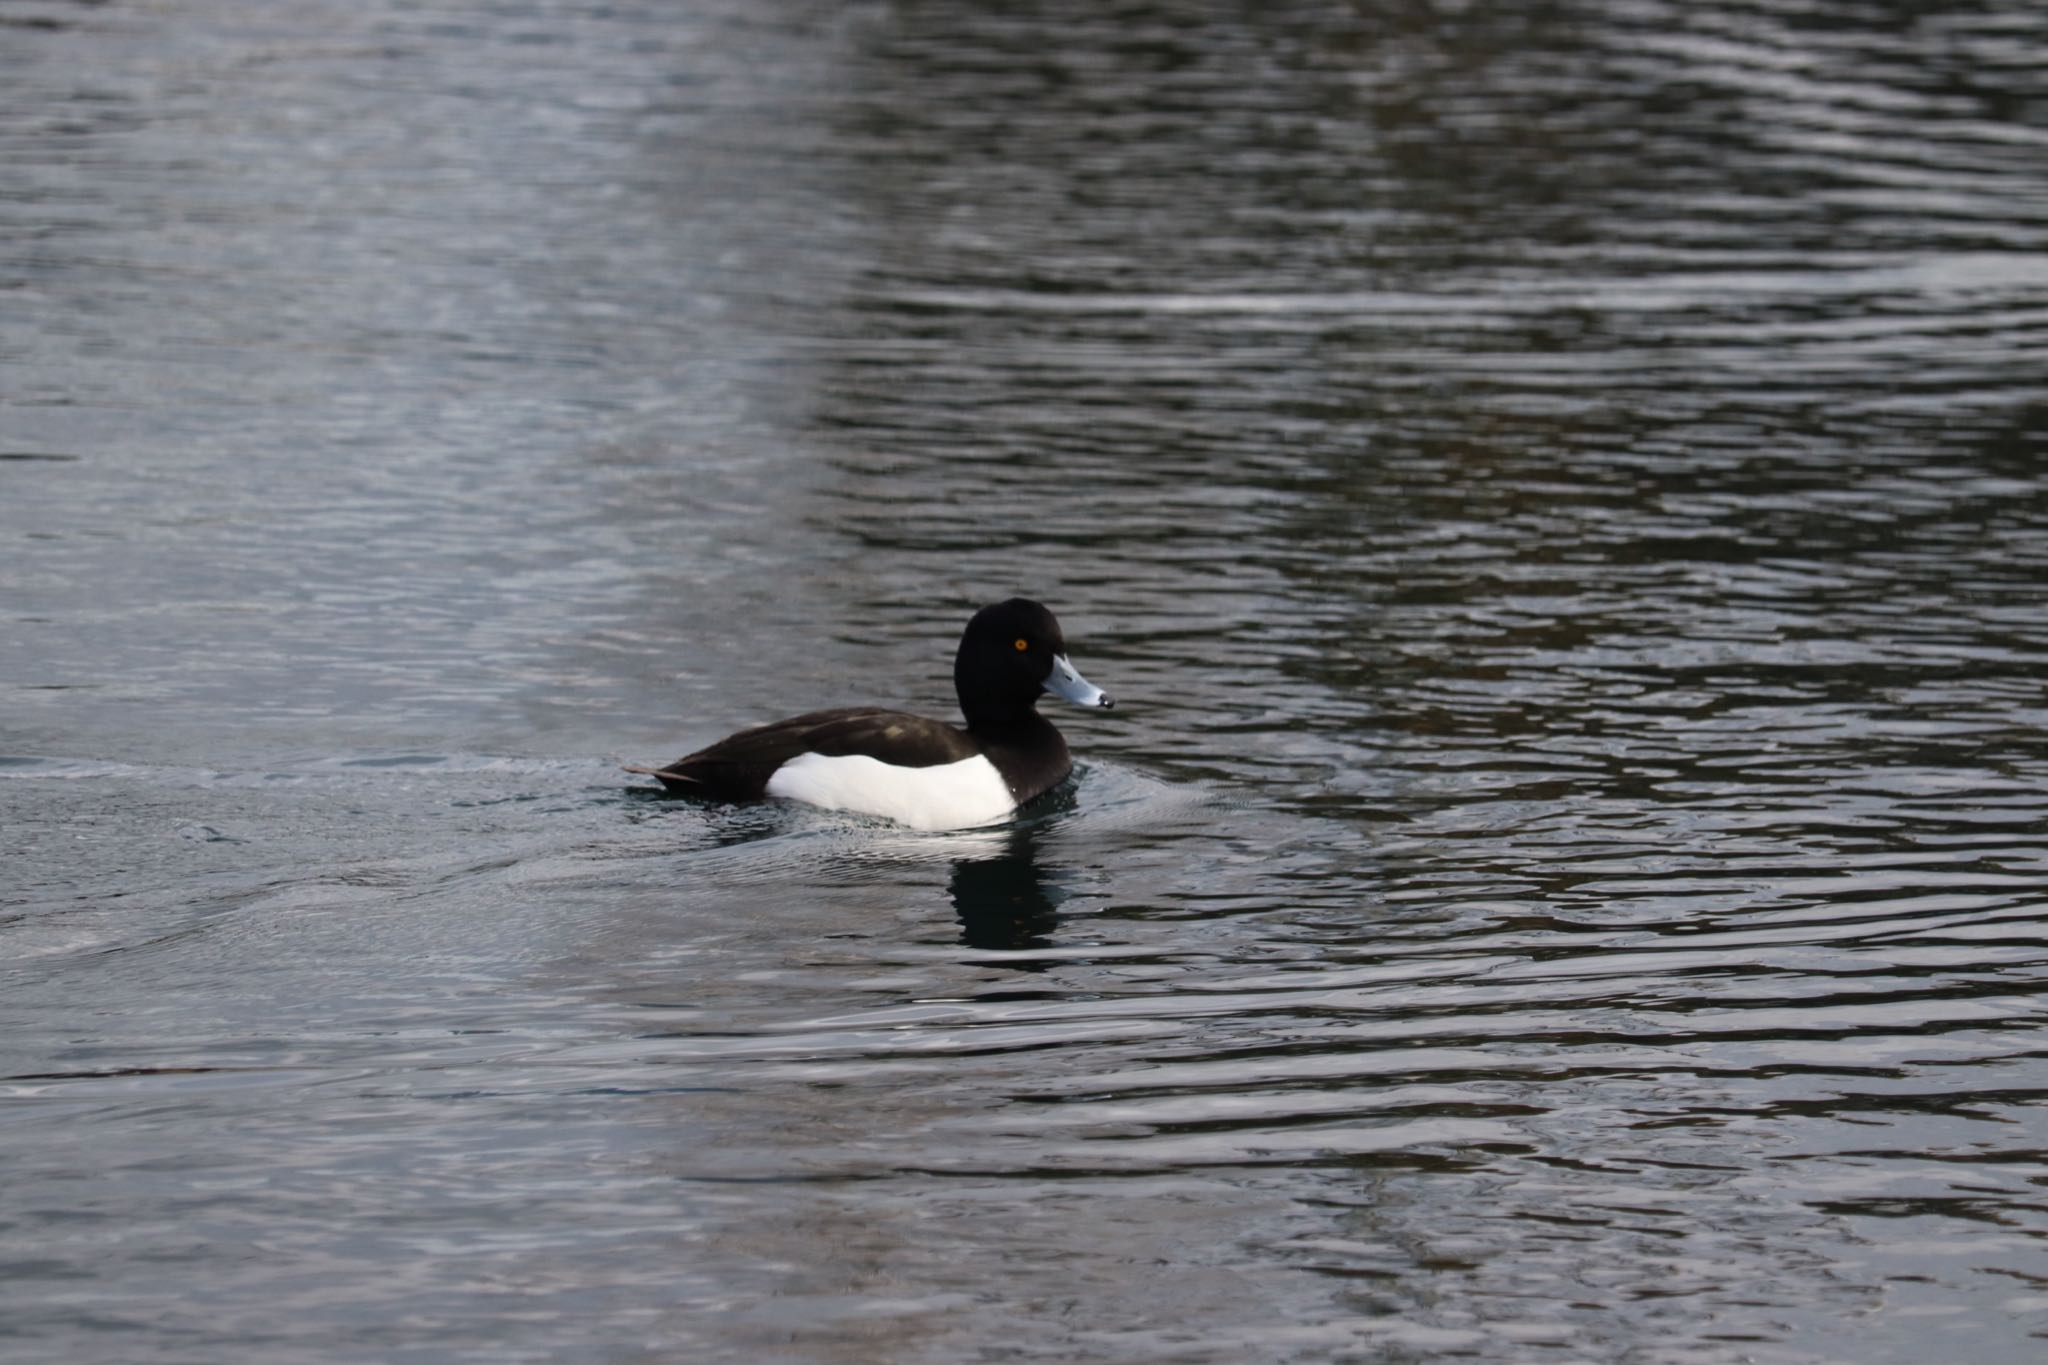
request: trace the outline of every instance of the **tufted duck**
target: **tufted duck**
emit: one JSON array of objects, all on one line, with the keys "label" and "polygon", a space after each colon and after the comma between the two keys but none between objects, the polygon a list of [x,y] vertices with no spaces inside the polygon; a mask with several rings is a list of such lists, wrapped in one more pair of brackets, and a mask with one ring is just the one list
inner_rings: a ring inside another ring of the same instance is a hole
[{"label": "tufted duck", "polygon": [[1036,699],[1046,690],[1084,706],[1112,707],[1114,700],[1082,678],[1068,660],[1061,630],[1051,611],[1031,600],[1015,598],[980,610],[967,625],[956,656],[953,677],[966,728],[890,709],[852,708],[814,712],[740,732],[661,768],[629,768],[657,778],[668,791],[728,800],[787,798],[829,808],[880,815],[920,829],[950,829],[993,823],[1064,780],[1071,771],[1070,753],[1058,730],[1036,712]]}]

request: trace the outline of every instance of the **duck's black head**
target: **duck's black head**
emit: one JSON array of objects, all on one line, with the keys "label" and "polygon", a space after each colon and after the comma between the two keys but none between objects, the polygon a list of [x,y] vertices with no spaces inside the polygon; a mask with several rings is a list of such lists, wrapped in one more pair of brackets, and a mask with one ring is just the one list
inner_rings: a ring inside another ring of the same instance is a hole
[{"label": "duck's black head", "polygon": [[1047,690],[1084,706],[1113,707],[1114,700],[1084,680],[1066,658],[1066,645],[1056,617],[1043,605],[1027,599],[1015,598],[981,609],[965,629],[955,662],[955,684],[962,710],[971,728],[983,728],[1023,717],[1034,709],[1037,698]]}]

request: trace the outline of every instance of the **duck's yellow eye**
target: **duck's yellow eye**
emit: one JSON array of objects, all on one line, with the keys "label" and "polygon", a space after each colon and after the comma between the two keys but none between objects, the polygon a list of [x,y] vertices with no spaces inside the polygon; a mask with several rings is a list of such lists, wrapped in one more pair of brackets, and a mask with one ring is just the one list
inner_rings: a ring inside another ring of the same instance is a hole
[{"label": "duck's yellow eye", "polygon": [[1014,641],[1014,648],[1021,653],[1029,649],[1029,640],[1020,637]]}]

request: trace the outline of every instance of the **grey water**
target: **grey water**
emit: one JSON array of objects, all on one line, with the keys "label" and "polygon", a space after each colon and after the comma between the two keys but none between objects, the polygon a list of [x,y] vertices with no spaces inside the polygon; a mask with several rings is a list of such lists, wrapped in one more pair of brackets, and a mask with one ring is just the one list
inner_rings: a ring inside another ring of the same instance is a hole
[{"label": "grey water", "polygon": [[[0,9],[0,1356],[11,1362],[2038,1361],[2048,1328],[2048,9],[2018,0],[1671,0],[804,4],[782,0],[15,0]],[[1053,709],[1081,763],[1072,785],[1003,828],[927,835],[813,810],[664,801],[618,770],[796,710],[868,702],[950,714],[950,649],[973,607],[1020,591],[1048,601],[1115,713]]]}]

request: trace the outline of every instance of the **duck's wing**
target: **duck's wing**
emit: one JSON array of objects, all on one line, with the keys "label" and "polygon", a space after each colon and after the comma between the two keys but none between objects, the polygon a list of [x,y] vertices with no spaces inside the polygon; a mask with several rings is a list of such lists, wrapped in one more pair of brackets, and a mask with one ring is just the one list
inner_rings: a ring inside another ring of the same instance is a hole
[{"label": "duck's wing", "polygon": [[975,756],[979,751],[963,731],[948,724],[901,711],[869,708],[847,708],[815,712],[744,730],[660,768],[628,768],[658,778],[670,792],[682,792],[733,800],[762,798],[770,776],[784,763],[806,752],[830,756],[866,753],[896,766],[918,768],[952,763]]}]

